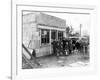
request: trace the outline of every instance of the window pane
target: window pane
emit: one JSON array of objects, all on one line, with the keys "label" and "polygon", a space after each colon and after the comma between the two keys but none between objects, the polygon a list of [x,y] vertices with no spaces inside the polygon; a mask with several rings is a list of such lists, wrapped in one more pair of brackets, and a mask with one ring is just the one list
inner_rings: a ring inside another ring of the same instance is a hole
[{"label": "window pane", "polygon": [[41,43],[45,44],[48,43],[49,43],[49,30],[42,29],[41,32]]},{"label": "window pane", "polygon": [[58,40],[62,40],[63,36],[63,32],[59,31],[58,34]]}]

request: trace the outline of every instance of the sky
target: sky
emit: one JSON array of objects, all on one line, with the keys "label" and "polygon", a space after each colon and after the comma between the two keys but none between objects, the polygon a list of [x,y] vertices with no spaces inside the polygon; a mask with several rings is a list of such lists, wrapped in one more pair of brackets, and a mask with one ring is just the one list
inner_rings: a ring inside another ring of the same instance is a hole
[{"label": "sky", "polygon": [[60,13],[50,13],[44,12],[47,14],[61,18],[66,20],[66,25],[70,26],[71,25],[75,32],[81,31],[80,30],[80,24],[82,24],[82,29],[81,27],[82,34],[89,34],[90,24],[91,18],[90,20],[90,15],[78,14],[74,14]]},{"label": "sky", "polygon": [[[82,24],[81,32],[82,31],[81,33],[82,35],[85,34],[89,34],[90,24],[91,20],[90,15],[82,14],[75,14],[61,13],[57,13],[47,12],[43,12],[43,13],[54,16],[61,18],[65,20],[66,20],[66,25],[69,26],[71,25],[74,31],[75,32],[79,32],[80,30],[80,24]],[[31,13],[33,12],[25,12],[22,14],[26,14]]]}]

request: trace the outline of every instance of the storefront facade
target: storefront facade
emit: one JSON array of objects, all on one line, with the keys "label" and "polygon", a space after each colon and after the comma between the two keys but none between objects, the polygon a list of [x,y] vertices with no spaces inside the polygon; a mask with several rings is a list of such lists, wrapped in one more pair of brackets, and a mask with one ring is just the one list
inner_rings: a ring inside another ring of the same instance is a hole
[{"label": "storefront facade", "polygon": [[[27,15],[26,21],[27,23],[24,22],[23,27],[23,44],[27,44],[25,45],[32,53],[32,49],[35,49],[36,51],[36,55],[37,57],[47,55],[52,54],[52,44],[51,44],[53,40],[60,40],[64,37],[66,36],[66,21],[62,19],[49,15],[42,13],[38,13],[38,15],[36,15],[36,12],[35,14],[24,15],[24,17],[25,15],[24,20]],[[29,19],[32,18],[36,18],[28,22],[28,17],[30,16],[31,15],[31,17]]]}]

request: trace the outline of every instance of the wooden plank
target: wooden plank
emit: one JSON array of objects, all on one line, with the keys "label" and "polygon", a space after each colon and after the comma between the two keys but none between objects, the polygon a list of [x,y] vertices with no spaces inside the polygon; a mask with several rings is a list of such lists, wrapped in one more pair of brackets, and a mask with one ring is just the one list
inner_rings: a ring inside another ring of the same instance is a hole
[{"label": "wooden plank", "polygon": [[32,56],[30,52],[28,50],[24,45],[23,43],[22,46],[25,50],[27,53],[28,54],[32,57],[32,62],[33,60],[35,64],[40,65],[36,60],[36,58]]}]

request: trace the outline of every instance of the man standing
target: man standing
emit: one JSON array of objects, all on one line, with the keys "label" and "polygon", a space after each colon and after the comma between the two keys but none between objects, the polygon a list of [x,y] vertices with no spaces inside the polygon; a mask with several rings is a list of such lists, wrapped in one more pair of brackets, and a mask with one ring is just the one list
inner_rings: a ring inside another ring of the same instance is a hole
[{"label": "man standing", "polygon": [[72,54],[72,47],[73,49],[72,44],[72,40],[69,40],[68,42],[69,54],[69,55]]},{"label": "man standing", "polygon": [[56,55],[56,43],[55,39],[52,43],[53,47],[53,54]]}]

